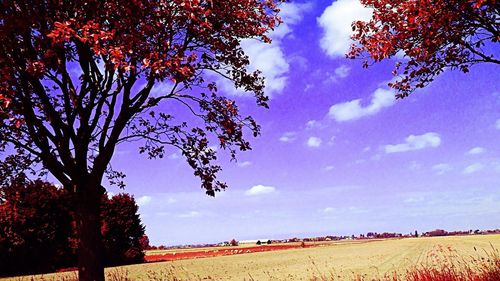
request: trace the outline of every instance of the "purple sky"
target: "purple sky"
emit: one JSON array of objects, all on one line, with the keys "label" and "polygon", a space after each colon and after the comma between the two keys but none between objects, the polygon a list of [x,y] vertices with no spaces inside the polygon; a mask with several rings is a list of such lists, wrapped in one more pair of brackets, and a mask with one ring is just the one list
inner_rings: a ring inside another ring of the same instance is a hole
[{"label": "purple sky", "polygon": [[[284,3],[282,15],[285,23],[272,33],[273,44],[267,45],[251,40],[243,42],[254,69],[261,69],[266,77],[267,93],[271,98],[269,110],[256,107],[252,96],[235,90],[225,81],[219,81],[220,88],[235,99],[244,113],[252,115],[262,126],[262,136],[251,140],[254,150],[239,154],[237,163],[229,162],[222,151],[221,159],[224,169],[220,176],[231,188],[213,198],[207,197],[199,186],[199,182],[178,151],[171,150],[170,156],[162,160],[149,160],[138,154],[135,143],[119,146],[112,165],[127,174],[125,191],[135,195],[147,233],[152,243],[169,245],[216,242],[233,239],[279,238],[333,234],[344,235],[364,233],[371,231],[419,232],[440,228],[452,230],[500,227],[500,89],[500,73],[496,65],[477,65],[467,74],[447,70],[426,88],[403,100],[396,101],[387,86],[395,60],[384,62],[364,70],[360,60],[348,60],[343,57],[349,45],[350,23],[355,19],[365,19],[371,12],[364,10],[356,0],[320,1]],[[120,192],[115,188],[110,188],[110,192]]]}]

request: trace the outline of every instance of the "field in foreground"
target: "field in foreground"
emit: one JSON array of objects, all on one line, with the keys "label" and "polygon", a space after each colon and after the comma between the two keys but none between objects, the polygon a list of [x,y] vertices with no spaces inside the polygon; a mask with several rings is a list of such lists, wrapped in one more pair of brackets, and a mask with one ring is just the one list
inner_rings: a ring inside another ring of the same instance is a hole
[{"label": "field in foreground", "polygon": [[[464,236],[421,238],[395,239],[372,241],[367,240],[361,241],[333,242],[321,247],[302,248],[268,252],[263,252],[229,256],[162,262],[127,266],[107,269],[109,280],[123,280],[116,278],[127,276],[131,280],[292,280],[313,280],[322,276],[333,277],[337,280],[351,280],[356,276],[363,276],[369,280],[373,277],[382,277],[385,273],[389,273],[394,271],[403,272],[413,265],[431,263],[435,260],[434,255],[438,249],[442,249],[445,255],[452,256],[462,262],[468,262],[474,259],[487,258],[486,252],[492,252],[492,247],[500,250],[500,235],[479,235],[477,236]],[[73,273],[60,273],[56,275],[33,276],[21,278],[13,278],[4,280],[72,280]]]}]

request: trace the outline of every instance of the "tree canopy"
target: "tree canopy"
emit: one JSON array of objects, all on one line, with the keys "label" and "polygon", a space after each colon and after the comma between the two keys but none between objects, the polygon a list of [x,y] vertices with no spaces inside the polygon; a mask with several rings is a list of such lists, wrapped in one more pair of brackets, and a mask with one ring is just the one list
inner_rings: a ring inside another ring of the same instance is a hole
[{"label": "tree canopy", "polygon": [[[174,146],[181,150],[187,161],[201,181],[202,187],[210,196],[227,186],[215,176],[222,168],[215,163],[216,153],[209,145],[210,136],[234,157],[237,150],[249,150],[251,145],[244,137],[246,127],[256,137],[260,128],[252,118],[242,116],[234,101],[218,93],[214,77],[223,77],[232,81],[234,85],[254,94],[258,105],[267,107],[267,99],[263,91],[263,79],[258,72],[249,72],[247,68],[249,62],[240,45],[241,40],[249,38],[270,42],[267,32],[279,24],[277,0],[145,0],[69,0],[18,0],[0,2],[0,151],[4,152],[0,166],[12,170],[33,169],[35,163],[39,163],[64,185],[73,200],[79,233],[79,280],[103,280],[102,242],[99,229],[99,210],[103,179],[106,175],[112,183],[122,185],[123,174],[109,166],[117,145],[127,141],[143,141],[139,151],[151,158],[163,157],[166,146]],[[170,102],[197,117],[200,122],[190,124],[185,120],[176,120],[173,114],[159,105]],[[153,94],[151,89],[159,83],[162,90]]]},{"label": "tree canopy", "polygon": [[372,63],[400,55],[404,57],[397,62],[393,73],[396,77],[395,81],[389,84],[392,88],[397,89],[397,97],[405,97],[418,88],[424,87],[447,68],[458,69],[468,73],[470,66],[479,63],[489,63],[500,64],[500,55],[498,45],[500,38],[500,6],[496,0],[418,0],[414,1],[396,0],[361,0],[361,4],[373,9],[373,15],[370,21],[358,21],[353,23],[353,38],[355,42],[347,56],[351,58],[361,57],[365,59],[363,66],[367,67]]},{"label": "tree canopy", "polygon": [[[52,272],[58,269],[76,266],[77,238],[75,218],[66,191],[51,184],[40,180],[30,181],[20,177],[10,184],[5,186],[0,186],[0,276]],[[103,195],[101,201],[100,221],[104,247],[104,263],[110,266],[144,262],[144,252],[149,245],[143,242],[145,229],[139,217],[137,204],[132,196],[122,193],[110,197]]]}]

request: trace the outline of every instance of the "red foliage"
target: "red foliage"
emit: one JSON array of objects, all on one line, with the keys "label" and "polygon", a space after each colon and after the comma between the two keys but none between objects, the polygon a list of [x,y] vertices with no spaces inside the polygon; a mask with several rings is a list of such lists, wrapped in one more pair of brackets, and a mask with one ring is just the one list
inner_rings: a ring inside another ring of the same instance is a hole
[{"label": "red foliage", "polygon": [[40,181],[29,183],[16,181],[9,186],[1,187],[0,204],[0,276],[10,274],[45,272],[68,266],[75,262],[71,251],[69,238],[73,235],[72,221],[67,202],[67,197],[63,191],[50,184]]},{"label": "red foliage", "polygon": [[[20,274],[49,272],[76,265],[76,254],[78,241],[76,233],[76,223],[70,207],[72,203],[67,192],[48,183],[40,181],[31,182],[23,181],[15,181],[11,185],[0,187],[0,276]],[[144,235],[144,228],[141,223],[138,213],[138,208],[133,197],[126,194],[119,194],[109,198],[104,195],[102,199],[101,222],[101,228],[105,249],[105,264],[110,265],[118,265],[144,262],[144,255],[141,240]]]},{"label": "red foliage", "polygon": [[149,250],[153,247],[151,247],[149,239],[147,235],[143,235],[139,240],[140,245],[143,250]]},{"label": "red foliage", "polygon": [[404,54],[405,60],[397,63],[393,73],[398,79],[389,85],[398,91],[397,97],[405,97],[416,89],[424,87],[446,68],[458,69],[464,72],[468,72],[470,66],[477,63],[486,62],[500,64],[500,59],[497,51],[500,38],[500,25],[498,21],[500,9],[496,0],[418,0],[414,1],[398,0],[361,0],[361,4],[374,9],[373,18],[367,22],[358,21],[353,23],[353,39],[358,43],[353,45],[347,56],[352,58],[368,56],[364,63],[365,68],[369,66],[369,61],[376,62],[395,56],[399,52]]},{"label": "red foliage", "polygon": [[[179,148],[209,196],[227,187],[216,178],[221,167],[215,163],[216,153],[209,145],[209,133],[234,158],[237,150],[249,150],[251,145],[243,136],[246,127],[255,137],[261,129],[251,117],[242,117],[234,102],[218,94],[214,76],[210,72],[230,80],[236,86],[254,94],[258,105],[266,107],[268,98],[263,93],[263,79],[258,72],[247,71],[249,62],[240,45],[242,39],[251,38],[267,42],[271,39],[265,34],[279,24],[277,0],[76,0],[68,1],[20,0],[0,2],[0,129],[0,151],[5,151],[8,145],[12,147],[13,157],[0,160],[0,166],[28,169],[38,162],[54,176],[75,199],[74,211],[77,217],[80,246],[80,280],[104,280],[99,219],[100,200],[105,191],[102,187],[103,178],[107,175],[110,183],[122,186],[124,174],[113,170],[110,164],[117,145],[123,142],[138,140],[144,142],[139,151],[151,158],[164,157],[165,145]],[[191,123],[176,119],[164,110],[174,104],[199,118]],[[168,90],[152,94],[153,85],[170,80],[170,85],[163,84]],[[168,101],[172,104],[161,107],[157,106]]]},{"label": "red foliage", "polygon": [[106,265],[119,265],[136,263],[140,263],[144,261],[144,255],[141,240],[144,236],[144,227],[141,222],[138,212],[138,207],[133,197],[127,194],[116,194],[109,200],[107,196],[103,196],[103,200],[101,210],[101,220],[102,224],[101,231],[105,247]]}]

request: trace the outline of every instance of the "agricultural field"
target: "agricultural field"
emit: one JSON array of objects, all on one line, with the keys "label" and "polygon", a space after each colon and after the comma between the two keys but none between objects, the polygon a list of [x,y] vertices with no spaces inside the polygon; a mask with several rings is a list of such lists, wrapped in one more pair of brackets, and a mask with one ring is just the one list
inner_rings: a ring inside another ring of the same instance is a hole
[{"label": "agricultural field", "polygon": [[[108,280],[267,280],[351,280],[357,276],[361,276],[369,280],[382,277],[387,273],[402,272],[416,264],[432,265],[438,260],[455,260],[462,264],[488,258],[488,253],[492,253],[496,249],[500,249],[500,235],[478,235],[476,236],[460,236],[374,240],[361,240],[329,242],[303,248],[297,247],[290,249],[229,255],[204,258],[184,259],[171,261],[150,263],[111,268],[107,269]],[[54,274],[2,279],[0,280],[63,280],[70,281],[76,274],[67,272]],[[161,251],[153,251],[149,255],[162,255]],[[164,252],[172,255],[172,249]],[[223,251],[222,247],[216,251]],[[206,248],[202,251],[211,251]],[[193,248],[188,251],[193,253]]]}]

